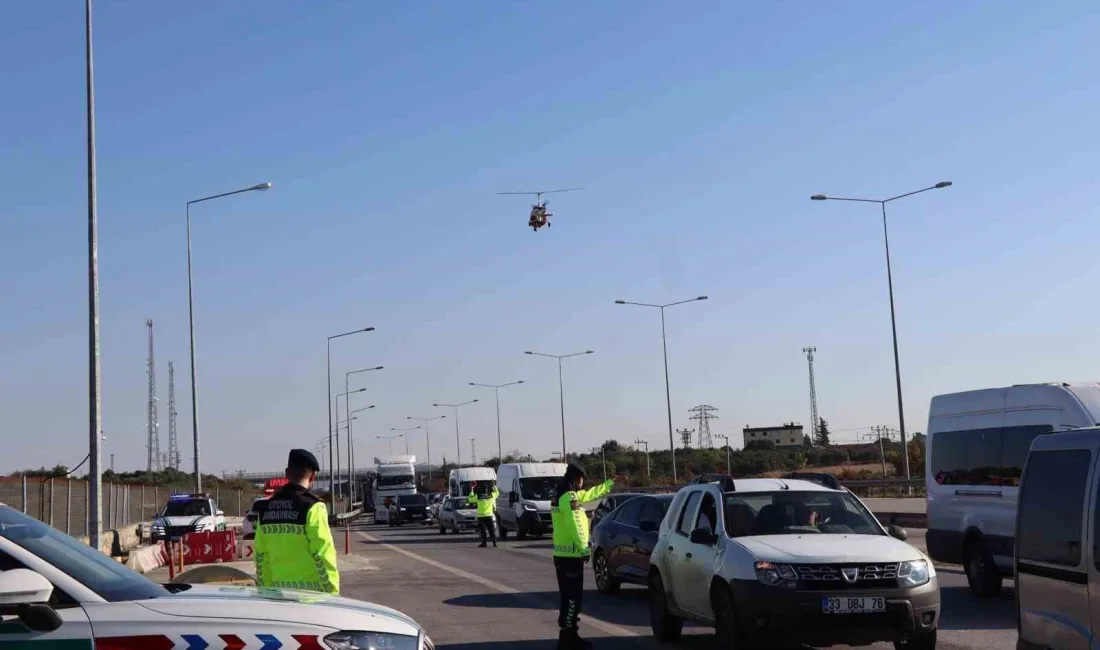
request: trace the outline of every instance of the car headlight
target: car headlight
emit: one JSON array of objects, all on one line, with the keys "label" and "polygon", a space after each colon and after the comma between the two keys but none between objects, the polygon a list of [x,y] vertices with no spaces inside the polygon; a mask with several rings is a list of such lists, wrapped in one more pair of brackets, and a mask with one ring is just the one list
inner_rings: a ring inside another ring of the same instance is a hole
[{"label": "car headlight", "polygon": [[406,508],[403,507],[399,507],[398,510],[402,512],[406,511]]},{"label": "car headlight", "polygon": [[419,650],[418,638],[413,636],[385,633],[354,631],[343,631],[327,635],[323,640],[327,646],[333,650]]},{"label": "car headlight", "polygon": [[797,575],[793,568],[789,565],[772,563],[767,561],[757,561],[754,566],[756,575],[759,582],[768,586],[794,588],[797,580]]},{"label": "car headlight", "polygon": [[930,574],[928,562],[924,560],[914,560],[900,563],[898,574],[898,582],[900,587],[913,587],[922,585],[928,582],[930,578]]},{"label": "car headlight", "polygon": [[531,512],[535,512],[537,511],[537,507],[533,505],[525,503],[522,508],[526,511]]}]

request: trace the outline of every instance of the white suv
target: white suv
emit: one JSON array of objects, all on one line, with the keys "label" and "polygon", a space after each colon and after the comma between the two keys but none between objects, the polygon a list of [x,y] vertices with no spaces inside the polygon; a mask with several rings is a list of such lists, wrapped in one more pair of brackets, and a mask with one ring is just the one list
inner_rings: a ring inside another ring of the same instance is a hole
[{"label": "white suv", "polygon": [[892,526],[888,533],[855,495],[840,487],[833,476],[822,476],[814,480],[782,479],[746,479],[733,481],[730,492],[718,484],[689,485],[678,492],[662,523],[650,563],[648,579],[652,630],[661,642],[679,638],[685,618],[715,627],[722,648],[753,648],[759,643],[784,642],[821,646],[892,641],[898,650],[930,650],[934,648],[941,600],[933,566],[926,556],[905,542],[905,530]]}]

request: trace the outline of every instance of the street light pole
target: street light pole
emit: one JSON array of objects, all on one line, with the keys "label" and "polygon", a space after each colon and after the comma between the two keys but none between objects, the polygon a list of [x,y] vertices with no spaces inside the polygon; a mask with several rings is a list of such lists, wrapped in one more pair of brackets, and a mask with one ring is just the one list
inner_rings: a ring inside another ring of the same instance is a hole
[{"label": "street light pole", "polygon": [[406,434],[413,431],[421,429],[421,426],[417,425],[419,426],[404,428],[391,428],[391,431],[399,432],[404,435],[405,439],[406,455],[410,454],[409,448],[408,437]]},{"label": "street light pole", "polygon": [[422,421],[424,427],[427,449],[428,475],[428,480],[432,479],[431,471],[432,473],[430,450],[430,435],[428,423],[433,420],[442,419],[446,417],[445,415],[440,415],[438,416],[423,418],[425,417],[417,417],[407,416],[408,420]]},{"label": "street light pole", "polygon": [[726,467],[728,475],[732,476],[732,472],[730,466],[730,447],[729,436],[721,434],[716,434],[715,438],[716,437],[724,439],[726,443],[726,455],[727,465]]},{"label": "street light pole", "polygon": [[[345,403],[346,418],[349,418],[347,442],[348,458],[348,502],[349,508],[353,497],[353,481],[354,465],[353,452],[352,429],[350,422],[350,398]],[[385,366],[375,366],[377,367],[365,368],[348,372],[345,375],[345,391],[349,391],[350,376],[354,374],[371,371],[382,370]]]},{"label": "street light pole", "polygon": [[832,200],[867,203],[876,203],[880,205],[882,215],[888,283],[888,288],[891,322],[899,426],[902,445],[903,462],[907,481],[911,479],[908,450],[906,442],[906,430],[905,426],[897,335],[896,319],[888,236],[886,204],[901,199],[932,190],[950,187],[953,183],[949,181],[941,181],[932,186],[898,195],[885,199],[870,199],[846,197],[837,197],[820,194],[812,195],[810,200],[819,201]]},{"label": "street light pole", "polygon": [[87,527],[90,546],[99,550],[102,546],[102,463],[100,437],[102,433],[101,375],[99,335],[98,247],[97,194],[96,167],[94,79],[92,28],[92,0],[85,1],[86,122],[88,245],[89,405],[89,501],[87,512]]},{"label": "street light pole", "polygon": [[380,436],[382,435],[377,436],[377,439],[386,439],[388,443],[388,452],[392,457],[392,441],[397,438],[401,438],[405,435],[401,434],[390,436]]},{"label": "street light pole", "polygon": [[[369,406],[354,410],[349,412],[347,421],[348,435],[349,461],[349,466],[351,470],[351,475],[350,484],[354,486],[355,477],[354,454],[353,429],[351,422],[358,418],[350,417],[354,414],[375,408],[375,405],[369,405]],[[354,488],[349,488],[350,494],[350,501],[354,502],[355,494]]]},{"label": "street light pole", "polygon": [[[340,454],[339,435],[339,426],[337,426],[335,433],[336,454],[335,479],[337,481],[341,480],[341,468],[342,466]],[[364,388],[353,391],[349,391],[335,395],[336,408],[337,414],[339,410],[339,399],[344,396],[346,404],[350,399],[350,394],[363,392],[367,389]],[[336,489],[336,485],[334,482],[331,488]],[[345,502],[345,513],[347,510],[347,505]],[[349,428],[350,431],[350,423]]]},{"label": "street light pole", "polygon": [[195,475],[194,484],[196,493],[201,493],[200,450],[199,443],[199,422],[197,402],[197,395],[195,325],[193,302],[192,251],[191,232],[191,220],[190,211],[193,204],[253,191],[265,191],[271,188],[271,182],[265,182],[250,187],[205,197],[187,202],[185,207],[186,217],[186,229],[188,288],[189,329],[190,343],[190,371],[192,414],[194,454],[194,471]]},{"label": "street light pole", "polygon": [[644,445],[645,449],[646,461],[646,472],[647,480],[651,479],[650,464],[649,451],[648,446],[648,442],[640,439],[636,439],[634,444],[640,444]]},{"label": "street light pole", "polygon": [[524,384],[523,380],[502,384],[486,384],[470,382],[469,386],[491,388],[495,390],[498,446],[498,459],[503,463],[503,457],[501,436],[500,415],[499,388],[515,385]]},{"label": "street light pole", "polygon": [[[373,326],[326,337],[326,378],[327,384],[326,399],[328,414],[329,456],[330,478],[330,488],[334,488],[334,483],[332,480],[332,472],[334,456],[333,443],[332,395],[331,376],[331,342],[333,339],[340,338],[364,332],[370,332],[376,330]],[[330,512],[335,514],[335,493],[334,489],[330,489]]]},{"label": "street light pole", "polygon": [[563,462],[567,462],[566,436],[566,432],[564,412],[564,395],[562,375],[562,359],[590,354],[594,354],[594,350],[585,350],[587,351],[573,353],[564,355],[555,355],[529,351],[525,351],[525,354],[556,359],[558,364],[559,377],[560,414],[561,420],[562,446],[562,456]]},{"label": "street light pole", "polygon": [[433,403],[433,407],[445,407],[454,409],[454,414],[456,441],[456,465],[461,468],[461,445],[459,429],[458,411],[459,407],[475,403],[479,401],[478,398],[457,404],[451,404]]},{"label": "street light pole", "polygon": [[672,465],[673,481],[677,481],[677,472],[676,468],[674,435],[671,412],[670,387],[668,364],[667,343],[665,321],[665,308],[697,301],[707,300],[708,296],[699,296],[695,298],[664,304],[656,304],[644,303],[621,300],[616,300],[614,304],[629,305],[656,308],[660,310],[661,320],[662,342],[664,365],[664,373],[666,393],[666,405]]}]

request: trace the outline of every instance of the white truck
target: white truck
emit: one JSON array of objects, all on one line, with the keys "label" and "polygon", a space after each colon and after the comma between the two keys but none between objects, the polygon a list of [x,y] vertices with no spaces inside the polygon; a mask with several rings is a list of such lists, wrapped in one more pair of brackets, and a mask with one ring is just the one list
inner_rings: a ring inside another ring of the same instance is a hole
[{"label": "white truck", "polygon": [[389,505],[400,495],[413,495],[417,493],[415,470],[415,455],[378,457],[374,459],[376,466],[372,489],[376,523],[388,523],[389,517]]},{"label": "white truck", "polygon": [[451,470],[448,482],[448,496],[464,497],[469,495],[471,484],[475,482],[480,486],[485,483],[495,486],[497,482],[497,473],[492,467],[463,467]]}]

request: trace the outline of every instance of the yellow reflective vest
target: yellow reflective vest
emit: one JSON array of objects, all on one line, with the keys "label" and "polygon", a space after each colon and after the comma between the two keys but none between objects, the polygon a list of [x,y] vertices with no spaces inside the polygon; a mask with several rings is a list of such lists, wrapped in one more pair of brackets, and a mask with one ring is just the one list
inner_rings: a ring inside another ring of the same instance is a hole
[{"label": "yellow reflective vest", "polygon": [[277,492],[268,500],[257,503],[257,520],[254,543],[254,551],[258,583],[263,587],[304,590],[338,594],[340,581],[337,565],[336,551],[328,521],[327,509],[324,503],[306,489],[296,484],[289,484]]},{"label": "yellow reflective vest", "polygon": [[477,507],[477,517],[493,517],[496,501],[499,496],[499,490],[494,486],[490,496],[485,498],[480,498],[472,491],[467,498],[467,503],[472,505],[476,503]]},{"label": "yellow reflective vest", "polygon": [[551,507],[553,530],[553,556],[560,557],[584,558],[589,556],[589,521],[582,504],[602,498],[612,490],[614,483],[610,479],[588,490],[563,490],[555,499]]}]

